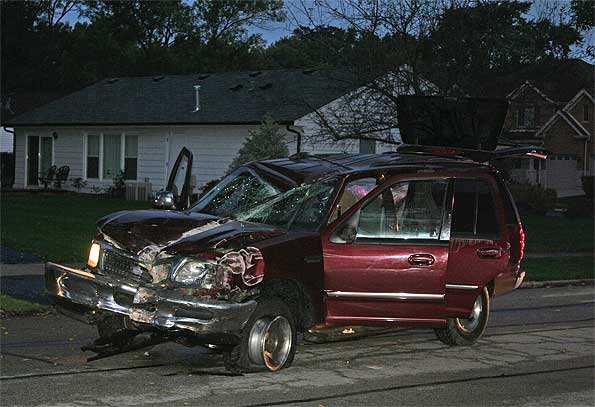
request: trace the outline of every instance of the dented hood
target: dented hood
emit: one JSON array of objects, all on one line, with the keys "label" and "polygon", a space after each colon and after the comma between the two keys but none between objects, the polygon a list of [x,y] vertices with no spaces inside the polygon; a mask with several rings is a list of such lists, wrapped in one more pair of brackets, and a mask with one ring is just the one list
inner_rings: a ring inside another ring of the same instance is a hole
[{"label": "dented hood", "polygon": [[111,214],[97,221],[97,227],[107,240],[121,248],[138,255],[150,248],[154,251],[165,251],[183,255],[211,248],[224,241],[228,242],[239,236],[249,235],[254,239],[258,240],[283,234],[284,230],[265,225],[237,221],[201,213],[155,210],[137,210],[133,211],[122,211]]}]

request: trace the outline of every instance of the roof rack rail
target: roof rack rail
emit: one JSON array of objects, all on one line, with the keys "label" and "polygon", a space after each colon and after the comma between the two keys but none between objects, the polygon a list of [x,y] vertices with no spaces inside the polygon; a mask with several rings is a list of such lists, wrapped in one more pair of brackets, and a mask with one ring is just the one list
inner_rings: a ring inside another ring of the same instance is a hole
[{"label": "roof rack rail", "polygon": [[414,154],[441,157],[445,157],[453,159],[470,160],[481,163],[488,162],[499,159],[527,156],[545,160],[550,153],[545,148],[534,146],[513,147],[492,151],[473,149],[468,149],[455,147],[433,146],[409,145],[405,144],[397,147],[396,151],[401,154]]},{"label": "roof rack rail", "polygon": [[307,152],[300,152],[287,157],[292,160],[297,160],[302,159],[311,158],[330,163],[348,170],[352,170],[352,168],[332,160],[321,155],[309,153]]}]

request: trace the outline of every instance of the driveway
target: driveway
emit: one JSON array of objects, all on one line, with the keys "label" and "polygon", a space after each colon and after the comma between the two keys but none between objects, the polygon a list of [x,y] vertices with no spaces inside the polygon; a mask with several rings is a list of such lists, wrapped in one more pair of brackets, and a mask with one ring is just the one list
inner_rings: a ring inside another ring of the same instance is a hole
[{"label": "driveway", "polygon": [[235,405],[239,406],[276,405],[330,406],[335,405],[511,405],[539,406],[548,405],[593,405],[594,377],[594,312],[593,287],[561,287],[520,290],[494,300],[489,326],[482,340],[472,347],[450,348],[437,341],[430,330],[399,330],[363,339],[322,344],[301,343],[293,367],[278,373],[235,375],[225,372],[220,354],[212,354],[201,348],[186,348],[173,344],[163,344],[156,347],[86,363],[86,355],[78,348],[94,338],[95,329],[56,315],[2,320],[1,375],[3,405],[87,406],[102,405]]}]

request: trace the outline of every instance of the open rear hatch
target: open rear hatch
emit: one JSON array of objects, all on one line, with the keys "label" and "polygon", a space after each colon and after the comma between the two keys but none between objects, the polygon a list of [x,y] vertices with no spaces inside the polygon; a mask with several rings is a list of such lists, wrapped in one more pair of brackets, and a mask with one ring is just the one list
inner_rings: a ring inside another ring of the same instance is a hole
[{"label": "open rear hatch", "polygon": [[433,96],[402,95],[397,98],[397,112],[401,138],[404,144],[461,148],[465,149],[496,150],[508,107],[508,101],[499,99],[471,98],[456,98]]},{"label": "open rear hatch", "polygon": [[469,98],[456,98],[436,96],[399,95],[397,113],[403,144],[396,149],[401,153],[451,157],[471,160],[477,162],[490,162],[500,159],[527,156],[546,160],[548,153],[543,147],[530,146],[514,147],[498,149],[499,140],[509,104],[503,99]]}]

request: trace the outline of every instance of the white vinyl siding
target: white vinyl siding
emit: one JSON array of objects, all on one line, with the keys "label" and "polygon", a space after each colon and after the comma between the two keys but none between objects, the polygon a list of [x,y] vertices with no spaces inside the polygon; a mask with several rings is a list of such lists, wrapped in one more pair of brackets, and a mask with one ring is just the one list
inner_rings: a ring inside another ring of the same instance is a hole
[{"label": "white vinyl siding", "polygon": [[15,129],[15,148],[14,152],[15,156],[15,175],[14,188],[24,188],[25,184],[25,150],[26,136],[24,130]]}]

